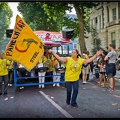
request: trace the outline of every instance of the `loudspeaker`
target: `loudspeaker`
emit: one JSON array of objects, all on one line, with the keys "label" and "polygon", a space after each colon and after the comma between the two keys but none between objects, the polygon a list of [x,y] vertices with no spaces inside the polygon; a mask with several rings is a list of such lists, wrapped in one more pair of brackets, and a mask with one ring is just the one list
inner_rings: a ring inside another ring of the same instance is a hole
[{"label": "loudspeaker", "polygon": [[13,31],[13,29],[7,29],[6,32],[6,37],[11,38]]},{"label": "loudspeaker", "polygon": [[62,37],[64,38],[71,39],[74,35],[74,30],[72,29],[65,29],[67,30],[62,30]]}]

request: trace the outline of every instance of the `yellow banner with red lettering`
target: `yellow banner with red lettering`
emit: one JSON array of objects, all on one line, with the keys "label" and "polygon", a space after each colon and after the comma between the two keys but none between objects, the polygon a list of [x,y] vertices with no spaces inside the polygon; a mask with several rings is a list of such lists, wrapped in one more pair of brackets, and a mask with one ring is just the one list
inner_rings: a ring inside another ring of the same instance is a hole
[{"label": "yellow banner with red lettering", "polygon": [[12,35],[4,53],[4,57],[10,59],[11,59],[22,64],[25,68],[29,71],[34,68],[34,67],[39,60],[42,55],[43,55],[44,51],[44,43],[42,41],[32,30],[26,23],[26,22],[17,15],[16,17],[16,21],[14,29]]}]

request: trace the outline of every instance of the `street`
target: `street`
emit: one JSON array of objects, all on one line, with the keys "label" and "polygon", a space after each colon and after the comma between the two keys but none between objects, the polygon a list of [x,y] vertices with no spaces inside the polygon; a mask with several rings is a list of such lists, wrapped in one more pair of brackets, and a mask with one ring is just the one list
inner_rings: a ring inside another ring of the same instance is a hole
[{"label": "street", "polygon": [[[97,86],[98,84],[95,80],[89,81],[88,82],[88,83],[84,85],[82,84],[82,80],[79,80],[80,85],[79,86],[79,91],[77,99],[77,104],[78,102],[79,107],[73,107],[70,105],[66,105],[66,89],[64,84],[63,84],[59,87],[55,86],[54,88],[52,85],[45,85],[45,89],[39,88],[37,87],[39,86],[27,86],[19,92],[15,92],[15,87],[13,86],[9,86],[8,91],[8,95],[1,95],[0,98],[0,118],[119,118],[120,116],[120,83],[118,79],[116,79],[116,82],[115,91],[111,92],[108,91],[107,88],[102,88]],[[116,74],[119,75],[119,72]]]}]

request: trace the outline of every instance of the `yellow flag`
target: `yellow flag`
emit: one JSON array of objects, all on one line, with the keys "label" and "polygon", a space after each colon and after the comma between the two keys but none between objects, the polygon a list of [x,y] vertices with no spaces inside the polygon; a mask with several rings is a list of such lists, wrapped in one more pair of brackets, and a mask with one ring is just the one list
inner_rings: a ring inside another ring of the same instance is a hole
[{"label": "yellow flag", "polygon": [[44,44],[40,38],[36,35],[26,23],[26,22],[17,15],[16,17],[16,21],[14,29],[10,40],[7,46],[6,45],[6,49],[4,53],[4,57],[8,58],[20,63],[29,71],[33,68],[34,68],[34,67],[39,60],[42,55],[43,55],[44,51]]}]

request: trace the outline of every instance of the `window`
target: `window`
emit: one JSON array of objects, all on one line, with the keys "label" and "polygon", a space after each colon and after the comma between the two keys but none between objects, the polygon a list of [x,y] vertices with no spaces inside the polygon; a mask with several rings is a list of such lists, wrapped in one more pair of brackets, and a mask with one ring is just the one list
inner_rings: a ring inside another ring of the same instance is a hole
[{"label": "window", "polygon": [[97,16],[95,19],[95,28],[97,31],[98,21]]},{"label": "window", "polygon": [[73,43],[73,49],[77,49],[77,44],[75,43]]},{"label": "window", "polygon": [[116,20],[116,8],[112,9],[112,19],[115,20]]},{"label": "window", "polygon": [[111,43],[115,45],[116,45],[115,40],[116,42],[115,37],[115,32],[112,32],[111,35]]}]

